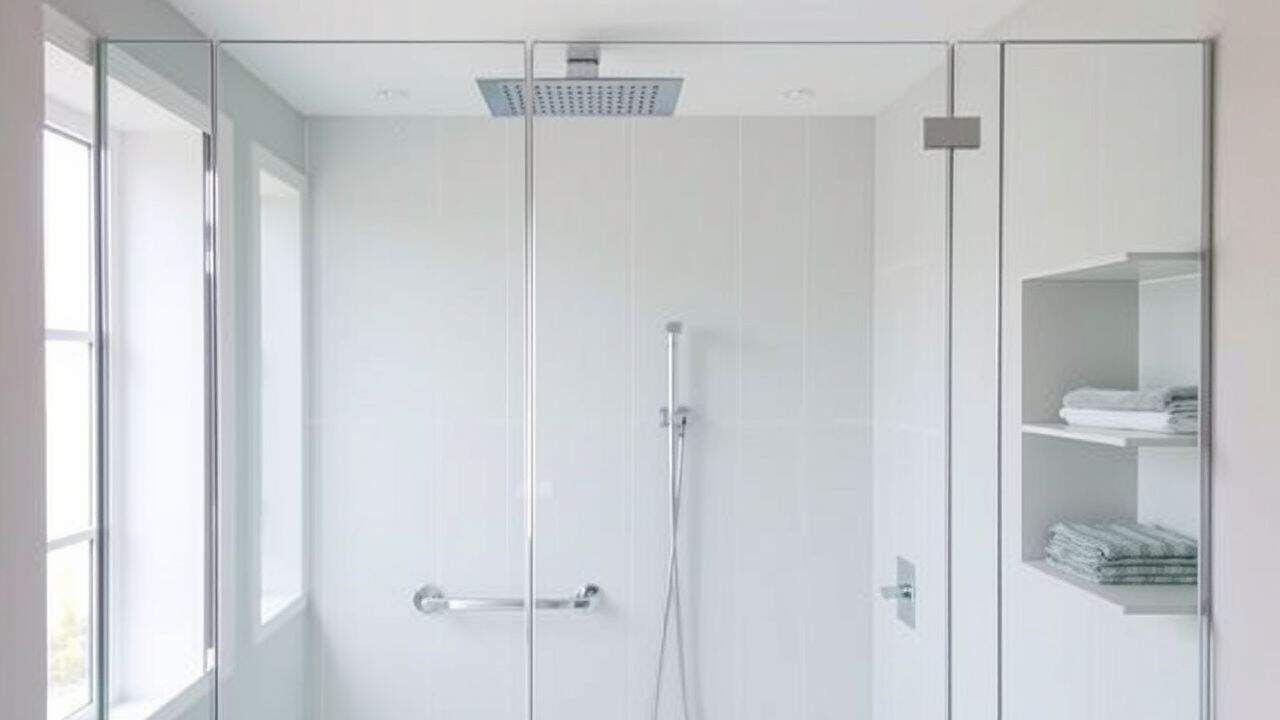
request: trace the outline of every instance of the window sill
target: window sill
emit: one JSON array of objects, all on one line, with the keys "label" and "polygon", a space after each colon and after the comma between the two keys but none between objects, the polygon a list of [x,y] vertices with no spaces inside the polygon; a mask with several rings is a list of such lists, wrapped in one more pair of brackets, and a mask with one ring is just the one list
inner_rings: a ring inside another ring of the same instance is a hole
[{"label": "window sill", "polygon": [[260,620],[254,629],[254,643],[260,643],[305,610],[307,603],[307,598],[305,594],[290,597],[264,598],[263,604],[260,608]]},{"label": "window sill", "polygon": [[208,695],[212,687],[213,673],[207,672],[185,688],[168,698],[132,700],[112,704],[108,713],[109,720],[173,720],[180,717]]}]

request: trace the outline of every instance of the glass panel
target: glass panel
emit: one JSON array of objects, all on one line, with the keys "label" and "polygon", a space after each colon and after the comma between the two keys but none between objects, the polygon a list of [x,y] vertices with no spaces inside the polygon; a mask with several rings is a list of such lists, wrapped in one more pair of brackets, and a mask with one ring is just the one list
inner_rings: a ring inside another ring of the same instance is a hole
[{"label": "glass panel", "polygon": [[108,417],[109,576],[107,580],[110,667],[105,695],[111,719],[147,717],[178,702],[190,717],[208,716],[212,703],[206,678],[206,546],[205,267],[206,147],[209,119],[210,46],[204,43],[113,43],[109,48],[105,89],[109,130],[109,242]]},{"label": "glass panel", "polygon": [[[536,582],[539,597],[566,597],[586,582],[600,585],[602,602],[594,615],[545,610],[536,616],[535,716],[551,718],[936,718],[946,714],[946,154],[922,151],[922,117],[946,113],[947,81],[945,46],[605,45],[598,48],[598,82],[562,81],[587,48],[538,44],[534,65],[548,114],[535,116],[537,429]],[[881,599],[878,587],[914,583],[915,604]],[[660,421],[659,409],[682,406],[673,435]],[[670,402],[669,343],[674,339],[675,393]],[[914,568],[914,582],[899,574],[900,557]]]},{"label": "glass panel", "polygon": [[92,171],[90,145],[46,129],[44,133],[44,192],[45,316],[46,327],[66,330],[89,331],[91,253]]},{"label": "glass panel", "polygon": [[296,181],[292,184],[262,170],[258,174],[260,321],[261,422],[260,599],[260,622],[265,623],[301,596],[303,556],[303,371],[302,261],[301,254],[302,195]]},{"label": "glass panel", "polygon": [[1001,163],[1000,122],[1002,46],[997,43],[966,43],[955,46],[954,91],[956,115],[981,117],[982,147],[954,153],[953,201],[951,505],[951,604],[950,681],[953,719],[989,718],[998,716],[999,630],[999,405],[1000,171]]},{"label": "glass panel", "polygon": [[[517,720],[525,716],[527,656],[524,619],[517,600],[525,595],[526,545],[522,489],[523,377],[524,126],[519,118],[490,118],[476,78],[523,78],[523,44],[221,44],[219,66],[220,146],[236,151],[219,159],[224,219],[220,232],[223,433],[219,707],[225,720],[265,717],[381,720],[455,717]],[[518,603],[501,611],[420,613],[412,599],[428,583],[452,597],[499,598]],[[264,600],[297,589],[306,608],[261,626]],[[288,561],[300,536],[303,572],[298,578],[272,564],[277,552]]]},{"label": "glass panel", "polygon": [[93,556],[91,540],[52,550],[48,555],[47,571],[48,593],[48,650],[49,676],[48,717],[52,720],[61,720],[90,703],[92,690],[91,667],[91,644]]},{"label": "glass panel", "polygon": [[91,524],[92,484],[93,480],[92,461],[92,390],[90,344],[72,341],[52,341],[46,343],[46,361],[47,529],[49,538],[54,539],[88,528]]},{"label": "glass panel", "polygon": [[[1201,524],[1197,386],[1201,383],[1202,303],[1200,255],[1204,239],[1205,53],[1200,44],[1012,45],[1007,50],[1005,77],[1004,319],[1002,505],[1003,708],[1008,719],[1066,717],[1119,718],[1136,716],[1192,719],[1199,716],[1198,544]],[[1118,528],[1139,546],[1112,536],[1085,535],[1087,524]],[[1079,391],[1082,387],[1126,391],[1131,396]]]}]

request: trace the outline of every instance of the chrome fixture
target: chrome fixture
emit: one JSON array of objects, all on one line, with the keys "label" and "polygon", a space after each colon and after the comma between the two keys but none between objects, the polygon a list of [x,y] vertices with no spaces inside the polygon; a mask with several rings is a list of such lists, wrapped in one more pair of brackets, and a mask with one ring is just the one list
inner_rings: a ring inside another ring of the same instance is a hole
[{"label": "chrome fixture", "polygon": [[[600,50],[598,44],[569,44],[566,54],[567,78],[535,78],[532,84],[534,115],[586,117],[669,116],[673,114],[682,88],[683,78],[599,78]],[[526,106],[524,79],[516,78],[477,79],[478,86],[493,117],[522,117]]]},{"label": "chrome fixture", "polygon": [[897,584],[880,586],[880,596],[886,600],[895,602],[897,618],[907,626],[914,629],[916,621],[917,590],[914,564],[899,556],[896,563],[897,579]]},{"label": "chrome fixture", "polygon": [[684,644],[678,561],[678,535],[685,448],[685,436],[690,414],[689,408],[678,404],[678,340],[683,330],[683,323],[672,320],[665,325],[667,358],[667,404],[660,409],[660,426],[667,431],[667,452],[669,503],[669,554],[663,615],[658,647],[652,708],[652,720],[658,719],[663,669],[669,627],[674,613],[676,653],[681,705],[684,720],[690,719]]},{"label": "chrome fixture", "polygon": [[[526,603],[523,597],[449,597],[438,586],[427,584],[418,589],[413,596],[413,603],[417,610],[424,614],[431,615],[449,612],[504,611],[525,609]],[[588,614],[594,611],[600,602],[601,591],[598,585],[588,583],[579,588],[571,596],[559,598],[539,598],[534,601],[535,610],[560,610],[575,611],[581,614]]]},{"label": "chrome fixture", "polygon": [[914,592],[913,586],[908,584],[898,584],[894,585],[881,586],[880,591],[882,598],[889,600],[909,600],[913,598]]}]

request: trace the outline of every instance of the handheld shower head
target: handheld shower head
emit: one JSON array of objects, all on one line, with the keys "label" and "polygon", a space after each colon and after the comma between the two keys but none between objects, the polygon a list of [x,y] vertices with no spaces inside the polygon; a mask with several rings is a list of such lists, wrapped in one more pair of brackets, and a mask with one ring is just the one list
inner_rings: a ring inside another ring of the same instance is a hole
[{"label": "handheld shower head", "polygon": [[681,334],[683,329],[683,323],[680,321],[669,321],[665,327],[665,331],[669,334]]}]

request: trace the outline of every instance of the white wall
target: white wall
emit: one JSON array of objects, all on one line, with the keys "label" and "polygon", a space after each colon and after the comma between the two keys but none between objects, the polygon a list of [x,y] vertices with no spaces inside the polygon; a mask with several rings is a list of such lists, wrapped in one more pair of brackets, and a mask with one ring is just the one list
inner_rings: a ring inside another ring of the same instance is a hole
[{"label": "white wall", "polygon": [[[711,714],[739,717],[870,715],[871,619],[872,606],[869,389],[872,125],[863,119],[719,119],[546,123],[539,132],[539,594],[564,594],[590,580],[604,587],[605,605],[595,617],[545,617],[538,625],[537,703],[541,714],[645,716],[650,699],[665,553],[663,435],[656,422],[665,382],[662,325],[672,317],[684,319],[685,399],[695,410],[689,441],[684,560],[695,702]],[[520,477],[521,127],[515,122],[444,120],[316,120],[310,135],[318,264],[319,468],[315,602],[321,665],[317,686],[324,717],[391,717],[411,711],[518,717],[523,695],[522,621],[516,616],[422,618],[411,611],[409,594],[428,579],[455,593],[520,594],[523,559]],[[663,716],[673,712],[674,684],[666,685]]]},{"label": "white wall", "polygon": [[308,127],[312,192],[313,283],[315,544],[312,557],[316,718],[449,716],[519,717],[523,694],[523,620],[518,612],[465,619],[420,617],[410,603],[413,591],[432,581],[455,593],[521,594],[523,546],[521,483],[521,266],[523,194],[519,124],[502,122],[315,120]]},{"label": "white wall", "polygon": [[[1023,560],[1041,557],[1047,523],[1060,519],[1150,518],[1161,511],[1139,506],[1139,485],[1160,481],[1140,471],[1137,453],[1021,435],[1021,422],[1053,418],[1063,390],[1073,383],[1131,385],[1173,365],[1150,357],[1152,333],[1139,331],[1138,287],[1111,283],[1026,285],[1021,279],[1110,254],[1135,251],[1196,251],[1201,241],[1202,59],[1196,46],[1012,46],[1006,50],[1003,419],[1003,709],[1007,718],[1116,718],[1146,715],[1192,718],[1197,712],[1197,623],[1194,617],[1131,618],[1024,564]],[[1192,296],[1187,365],[1182,381],[1197,377],[1195,304]],[[1179,507],[1195,507],[1195,483],[1161,487],[1161,493],[1187,492]],[[1175,451],[1175,470],[1195,472],[1197,457]],[[1169,451],[1154,449],[1140,452],[1158,454],[1169,464]]]},{"label": "white wall", "polygon": [[1191,39],[1207,36],[1212,29],[1211,22],[1219,7],[1232,0],[1077,0],[1031,0],[983,33],[985,37],[996,39]]},{"label": "white wall", "polygon": [[1216,153],[1215,159],[1213,477],[1214,699],[1220,718],[1270,718],[1275,679],[1280,672],[1280,628],[1270,600],[1280,590],[1267,549],[1275,546],[1280,533],[1268,509],[1280,504],[1275,473],[1269,471],[1273,444],[1266,413],[1280,393],[1273,370],[1280,362],[1280,330],[1272,320],[1277,314],[1277,296],[1269,290],[1280,270],[1275,233],[1275,168],[1280,167],[1280,146],[1272,130],[1280,119],[1280,99],[1271,69],[1280,63],[1280,7],[1270,0],[1129,0],[1120,2],[1061,0],[1037,0],[991,31],[993,37],[1045,37],[1049,36],[1110,37],[1212,36],[1216,38]]},{"label": "white wall", "polygon": [[0,471],[0,575],[8,580],[0,585],[0,694],[7,713],[17,717],[43,718],[45,698],[45,554],[43,298],[40,183],[42,158],[40,138],[43,102],[43,48],[40,35],[41,19],[39,4],[31,0],[6,2],[0,29],[0,148],[0,165],[7,169],[0,180],[0,357]]},{"label": "white wall", "polygon": [[1217,190],[1214,284],[1215,290],[1214,500],[1215,692],[1218,717],[1245,720],[1273,716],[1275,683],[1280,674],[1280,622],[1271,599],[1280,593],[1280,576],[1268,550],[1280,544],[1280,527],[1271,511],[1280,506],[1280,475],[1273,466],[1275,440],[1269,410],[1280,398],[1280,386],[1274,369],[1280,365],[1280,297],[1273,291],[1280,272],[1280,244],[1277,240],[1277,170],[1280,166],[1280,139],[1274,130],[1280,122],[1280,88],[1273,71],[1280,63],[1280,6],[1270,0],[1225,0],[1218,49]]},{"label": "white wall", "polygon": [[[539,256],[539,470],[547,496],[540,498],[537,543],[540,593],[562,592],[586,580],[599,581],[609,594],[605,613],[586,622],[547,618],[538,636],[539,711],[545,716],[645,716],[651,700],[666,551],[664,436],[655,419],[666,384],[662,326],[670,319],[682,319],[682,398],[692,409],[682,527],[685,600],[695,707],[712,717],[871,716],[871,612],[886,609],[872,602],[869,369],[873,127],[867,119],[700,118],[635,122],[567,120],[543,123],[535,150]],[[675,717],[677,685],[671,681],[669,654],[662,717]]]}]

